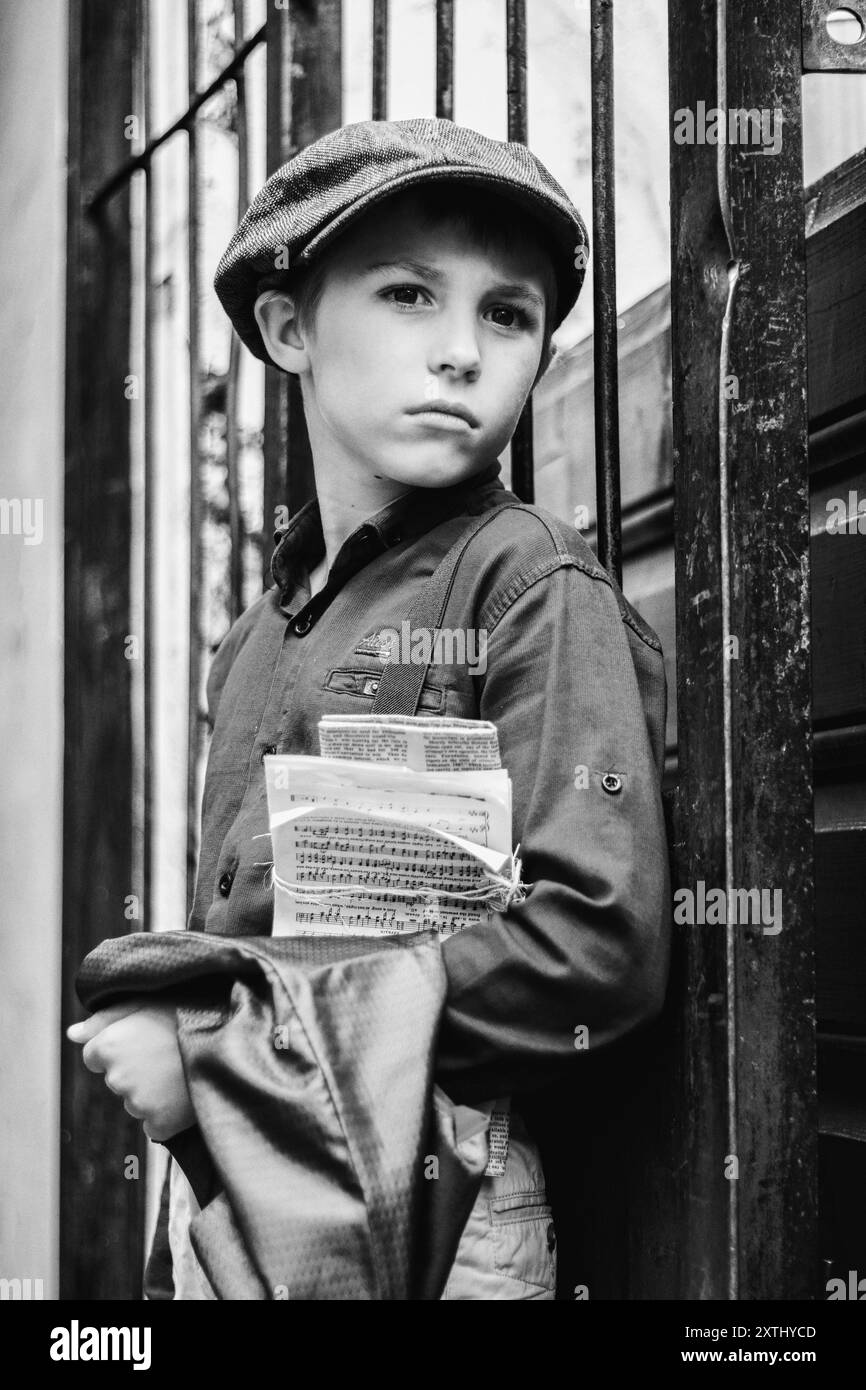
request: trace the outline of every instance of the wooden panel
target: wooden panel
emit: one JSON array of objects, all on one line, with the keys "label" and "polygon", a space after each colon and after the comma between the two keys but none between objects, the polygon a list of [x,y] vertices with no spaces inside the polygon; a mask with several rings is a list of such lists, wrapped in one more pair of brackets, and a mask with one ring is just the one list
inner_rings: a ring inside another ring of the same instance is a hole
[{"label": "wooden panel", "polygon": [[[818,1074],[820,1098],[820,1125],[822,1133],[853,1140],[863,1145],[863,1162],[866,1166],[866,1036],[823,1033],[818,1037]],[[858,1193],[857,1206],[864,1206]]]},{"label": "wooden panel", "polygon": [[864,1271],[863,1256],[866,1249],[866,1206],[862,1199],[866,1186],[866,1038],[840,1034],[820,1034],[818,1050],[818,1073],[820,1096],[820,1191],[822,1280],[841,1277],[847,1284],[849,1270]]},{"label": "wooden panel", "polygon": [[[130,291],[129,196],[123,191],[106,200],[95,217],[85,207],[98,184],[129,156],[124,122],[134,107],[132,73],[138,42],[139,6],[104,0],[75,0],[70,10],[69,175],[68,199],[65,715],[62,1026],[83,1016],[73,990],[73,977],[84,955],[102,940],[141,924],[124,919],[125,898],[132,892],[131,667],[124,648],[130,629],[130,550],[129,406],[123,380],[129,369]],[[80,1049],[64,1041],[61,1068],[61,1194],[60,1237],[61,1299],[140,1299],[145,1145],[140,1125],[126,1114],[101,1080],[83,1069]],[[124,1174],[128,1155],[139,1159],[140,1180],[129,1180]]]},{"label": "wooden panel", "polygon": [[831,1278],[842,1278],[847,1286],[849,1270],[858,1270],[859,1277],[863,1278],[863,1252],[866,1247],[866,1205],[863,1201],[863,1193],[866,1188],[866,1146],[850,1140],[829,1136],[822,1139],[820,1147],[821,1219],[820,1244],[821,1271],[818,1298],[826,1298],[826,1281]]},{"label": "wooden panel", "polygon": [[827,531],[827,521],[835,517],[834,509],[827,506],[833,500],[845,502],[847,511],[851,491],[866,504],[866,459],[861,455],[822,470],[814,479],[812,494],[812,589],[814,720],[855,722],[866,713],[866,514],[862,520],[863,535],[852,529],[838,534],[837,528]]},{"label": "wooden panel", "polygon": [[827,533],[828,501],[839,498],[851,513],[866,496],[863,400],[866,389],[866,362],[862,349],[866,280],[864,239],[866,204],[866,156],[860,154],[807,191],[809,302],[809,399],[818,427],[809,445],[812,472],[812,585],[814,717],[828,727],[816,733],[815,844],[818,1018],[826,1032],[819,1038],[820,1189],[822,1278],[847,1277],[849,1269],[863,1268],[866,1226],[861,1216],[863,1186],[866,1181],[866,536],[856,531]]},{"label": "wooden panel", "polygon": [[852,412],[866,401],[866,354],[862,348],[866,334],[866,202],[863,195],[866,182],[866,153],[842,164],[809,190],[808,215],[807,268],[809,326],[808,351],[809,418],[815,422]]},{"label": "wooden panel", "polygon": [[866,771],[861,767],[850,780],[826,783],[816,782],[815,801],[816,829],[820,831],[851,830],[866,827]]},{"label": "wooden panel", "polygon": [[818,1016],[823,1028],[866,1034],[866,830],[861,828],[818,833],[815,839],[816,900],[819,925],[817,954]]},{"label": "wooden panel", "polygon": [[866,709],[866,537],[844,535],[816,537],[813,547],[813,575],[812,608],[814,627],[814,720],[855,721]]}]

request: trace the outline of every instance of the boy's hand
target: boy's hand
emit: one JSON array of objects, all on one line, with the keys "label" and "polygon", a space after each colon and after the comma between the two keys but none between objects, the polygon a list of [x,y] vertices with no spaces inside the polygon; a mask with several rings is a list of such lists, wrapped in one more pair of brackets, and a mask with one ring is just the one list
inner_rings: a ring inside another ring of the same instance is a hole
[{"label": "boy's hand", "polygon": [[150,1140],[163,1141],[196,1122],[190,1099],[177,1040],[176,1014],[173,1006],[136,1002],[99,1011],[90,1018],[67,1029],[67,1035],[73,1042],[84,1045],[82,1056],[85,1066],[94,1073],[102,1074],[109,1089],[124,1098],[124,1109],[132,1116],[144,1121],[144,1133]]}]

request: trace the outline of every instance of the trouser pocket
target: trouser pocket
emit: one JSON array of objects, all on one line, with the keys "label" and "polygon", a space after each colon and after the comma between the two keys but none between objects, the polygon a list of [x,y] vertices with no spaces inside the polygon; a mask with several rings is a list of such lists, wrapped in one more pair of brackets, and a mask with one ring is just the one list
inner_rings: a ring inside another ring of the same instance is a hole
[{"label": "trouser pocket", "polygon": [[459,1244],[456,1256],[442,1298],[459,1300],[554,1299],[556,1291],[556,1237],[551,1208],[547,1198],[540,1155],[518,1117],[513,1116],[505,1173],[496,1177],[485,1177]]},{"label": "trouser pocket", "polygon": [[556,1238],[552,1212],[545,1189],[541,1188],[490,1198],[490,1216],[494,1269],[498,1275],[556,1294]]}]

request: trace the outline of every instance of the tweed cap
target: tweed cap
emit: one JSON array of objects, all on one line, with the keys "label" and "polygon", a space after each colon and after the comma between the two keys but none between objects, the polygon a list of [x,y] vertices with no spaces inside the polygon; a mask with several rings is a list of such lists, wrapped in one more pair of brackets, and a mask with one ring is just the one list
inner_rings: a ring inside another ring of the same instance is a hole
[{"label": "tweed cap", "polygon": [[411,186],[445,180],[486,188],[513,200],[542,224],[553,257],[558,293],[553,326],[558,326],[575,303],[583,282],[588,252],[588,237],[582,218],[566,193],[537,157],[522,144],[498,141],[443,118],[418,118],[399,121],[368,121],[345,125],[315,141],[273,173],[252,202],[219,262],[214,281],[217,294],[241,339],[259,359],[269,361],[253,312],[261,284],[287,258],[286,270],[310,263],[358,218],[390,196]]}]

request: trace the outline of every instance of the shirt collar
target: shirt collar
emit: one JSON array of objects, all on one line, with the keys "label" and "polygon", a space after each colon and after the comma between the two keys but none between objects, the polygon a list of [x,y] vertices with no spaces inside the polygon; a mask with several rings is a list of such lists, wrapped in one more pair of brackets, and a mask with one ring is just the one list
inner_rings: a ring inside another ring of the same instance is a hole
[{"label": "shirt collar", "polygon": [[[484,469],[463,482],[444,489],[413,488],[369,517],[347,537],[332,567],[331,578],[338,580],[343,570],[355,572],[375,554],[402,542],[416,539],[447,518],[471,506],[473,499],[491,489],[505,490],[500,478],[501,464],[495,460]],[[270,571],[285,603],[324,555],[325,547],[318,498],[314,497],[290,519],[287,528],[274,533],[275,548],[271,560]]]}]

